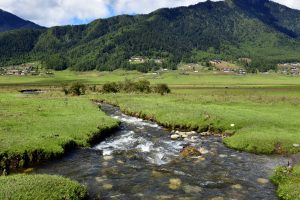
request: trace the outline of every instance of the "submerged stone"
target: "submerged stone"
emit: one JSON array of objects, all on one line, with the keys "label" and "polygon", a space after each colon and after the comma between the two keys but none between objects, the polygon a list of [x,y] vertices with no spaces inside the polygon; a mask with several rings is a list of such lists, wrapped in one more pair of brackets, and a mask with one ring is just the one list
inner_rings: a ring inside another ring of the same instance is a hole
[{"label": "submerged stone", "polygon": [[113,187],[113,185],[111,184],[105,184],[101,187],[103,187],[103,189],[107,190],[111,190]]},{"label": "submerged stone", "polygon": [[95,178],[96,182],[102,183],[103,182],[107,181],[107,177],[105,176],[101,176],[103,177],[97,177]]},{"label": "submerged stone", "polygon": [[258,178],[257,181],[259,184],[265,184],[269,183],[269,180],[267,179],[262,178]]},{"label": "submerged stone", "polygon": [[161,172],[154,170],[152,172],[152,176],[156,178],[162,177],[163,174]]},{"label": "submerged stone", "polygon": [[120,164],[124,164],[124,162],[120,160],[117,160],[117,163]]},{"label": "submerged stone", "polygon": [[238,189],[238,190],[242,189],[242,186],[239,184],[235,184],[237,185],[232,185],[231,188],[234,189]]},{"label": "submerged stone", "polygon": [[180,138],[180,135],[176,134],[172,134],[174,135],[171,135],[171,139],[174,140],[178,140],[176,139]]},{"label": "submerged stone", "polygon": [[182,183],[181,179],[173,178],[174,179],[170,179],[169,182],[169,188],[173,190],[176,190],[180,188]]},{"label": "submerged stone", "polygon": [[113,156],[104,156],[103,159],[107,161],[114,159],[113,158]]},{"label": "submerged stone", "polygon": [[154,198],[157,200],[163,200],[172,199],[175,197],[172,195],[159,195]]},{"label": "submerged stone", "polygon": [[33,172],[34,168],[28,168],[23,171],[25,173],[29,173]]},{"label": "submerged stone", "polygon": [[224,198],[222,197],[215,197],[211,198],[211,200],[224,200]]},{"label": "submerged stone", "polygon": [[199,152],[202,154],[208,154],[210,152],[208,150],[202,147],[199,149]]},{"label": "submerged stone", "polygon": [[198,193],[202,191],[204,189],[200,188],[202,187],[189,185],[185,185],[184,184],[183,189],[185,192],[186,193]]},{"label": "submerged stone", "polygon": [[190,157],[197,156],[201,156],[201,154],[195,147],[189,146],[187,147],[186,147],[181,151],[180,155],[183,157]]}]

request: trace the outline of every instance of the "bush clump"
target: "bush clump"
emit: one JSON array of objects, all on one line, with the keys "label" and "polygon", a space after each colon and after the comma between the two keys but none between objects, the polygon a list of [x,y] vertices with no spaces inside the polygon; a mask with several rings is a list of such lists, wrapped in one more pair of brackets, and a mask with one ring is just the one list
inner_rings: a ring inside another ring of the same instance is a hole
[{"label": "bush clump", "polygon": [[83,95],[86,93],[86,86],[82,83],[77,82],[73,83],[68,89],[68,87],[64,85],[62,89],[63,91],[66,95],[70,94],[74,96],[78,96]]},{"label": "bush clump", "polygon": [[104,93],[116,93],[120,92],[119,85],[115,82],[110,82],[112,83],[107,83],[103,85],[102,90]]},{"label": "bush clump", "polygon": [[171,91],[167,84],[159,84],[154,87],[154,92],[157,93],[161,94],[162,95],[170,93]]},{"label": "bush clump", "polygon": [[128,93],[152,93],[150,92],[158,93],[162,95],[172,92],[166,84],[159,84],[153,87],[150,86],[150,82],[146,80],[142,80],[134,81],[126,79],[125,81],[121,82],[112,82],[104,84],[102,88],[102,92],[105,93],[117,93],[121,92]]}]

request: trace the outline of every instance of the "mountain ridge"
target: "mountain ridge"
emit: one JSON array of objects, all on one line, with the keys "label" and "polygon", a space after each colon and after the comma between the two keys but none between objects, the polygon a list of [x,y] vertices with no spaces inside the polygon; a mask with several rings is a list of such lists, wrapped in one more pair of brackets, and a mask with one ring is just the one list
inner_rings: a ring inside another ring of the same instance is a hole
[{"label": "mountain ridge", "polygon": [[0,32],[2,32],[19,29],[39,29],[44,28],[32,22],[31,21],[25,20],[13,14],[8,12],[1,9],[0,10]]}]

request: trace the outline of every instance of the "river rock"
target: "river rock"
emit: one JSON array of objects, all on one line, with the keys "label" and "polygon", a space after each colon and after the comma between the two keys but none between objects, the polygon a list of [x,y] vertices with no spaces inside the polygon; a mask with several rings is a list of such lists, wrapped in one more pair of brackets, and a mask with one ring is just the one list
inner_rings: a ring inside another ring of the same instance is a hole
[{"label": "river rock", "polygon": [[111,190],[113,187],[113,185],[111,184],[105,183],[107,184],[103,184],[102,188],[103,186],[103,189],[107,190]]},{"label": "river rock", "polygon": [[210,152],[208,150],[202,147],[199,149],[199,152],[202,154],[208,154]]},{"label": "river rock", "polygon": [[203,189],[201,188],[202,187],[189,185],[185,185],[184,184],[183,189],[185,192],[186,193],[197,193],[202,192]]},{"label": "river rock", "polygon": [[121,165],[125,163],[121,160],[117,160],[117,163]]},{"label": "river rock", "polygon": [[174,199],[174,196],[172,195],[159,195],[157,196],[153,199],[162,200],[167,200]]},{"label": "river rock", "polygon": [[107,161],[114,159],[113,158],[113,156],[103,156],[103,159]]},{"label": "river rock", "polygon": [[180,188],[182,183],[181,179],[175,178],[173,178],[169,180],[169,188],[173,190],[176,190]]},{"label": "river rock", "polygon": [[269,180],[267,179],[262,178],[258,178],[257,181],[259,184],[265,184],[269,183]]},{"label": "river rock", "polygon": [[203,132],[199,134],[202,136],[210,136],[211,135],[210,132]]},{"label": "river rock", "polygon": [[211,198],[211,200],[224,200],[224,198],[222,197],[213,197],[215,198]]},{"label": "river rock", "polygon": [[163,176],[164,175],[160,172],[155,170],[152,171],[152,176],[156,178],[159,178]]},{"label": "river rock", "polygon": [[220,154],[219,156],[220,158],[224,158],[228,157],[228,156],[224,154]]},{"label": "river rock", "polygon": [[180,135],[176,134],[172,134],[174,135],[171,135],[171,139],[174,140],[178,140],[176,139],[180,138]]},{"label": "river rock", "polygon": [[242,186],[239,184],[235,184],[237,185],[232,185],[231,188],[233,189],[237,189],[238,190],[242,189]]},{"label": "river rock", "polygon": [[180,136],[183,138],[187,138],[189,136],[186,134],[182,133]]},{"label": "river rock", "polygon": [[190,157],[197,156],[201,156],[201,154],[196,148],[191,146],[189,146],[185,147],[181,152],[180,155],[183,157]]},{"label": "river rock", "polygon": [[101,183],[107,181],[107,177],[105,176],[101,176],[103,177],[96,177],[95,180],[99,183]]},{"label": "river rock", "polygon": [[34,169],[32,168],[28,168],[23,171],[25,173],[29,173],[33,172]]}]

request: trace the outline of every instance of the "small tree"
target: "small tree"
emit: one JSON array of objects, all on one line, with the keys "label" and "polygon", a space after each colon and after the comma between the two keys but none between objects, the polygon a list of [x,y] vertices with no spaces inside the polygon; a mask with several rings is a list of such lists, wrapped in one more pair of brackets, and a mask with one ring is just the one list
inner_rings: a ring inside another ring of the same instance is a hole
[{"label": "small tree", "polygon": [[69,93],[73,95],[76,96],[84,95],[86,91],[86,86],[84,84],[77,82],[74,83],[70,86],[68,94]]},{"label": "small tree", "polygon": [[159,84],[154,87],[154,92],[158,93],[162,95],[170,93],[171,91],[167,84]]}]

